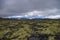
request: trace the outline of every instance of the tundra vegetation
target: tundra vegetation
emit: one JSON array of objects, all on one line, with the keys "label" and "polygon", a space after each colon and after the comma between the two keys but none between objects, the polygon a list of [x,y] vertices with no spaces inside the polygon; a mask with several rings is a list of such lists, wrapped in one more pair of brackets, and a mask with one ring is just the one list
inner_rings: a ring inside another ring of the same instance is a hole
[{"label": "tundra vegetation", "polygon": [[4,19],[0,19],[0,40],[60,40],[60,20],[47,20],[49,19],[43,20],[10,20]]}]

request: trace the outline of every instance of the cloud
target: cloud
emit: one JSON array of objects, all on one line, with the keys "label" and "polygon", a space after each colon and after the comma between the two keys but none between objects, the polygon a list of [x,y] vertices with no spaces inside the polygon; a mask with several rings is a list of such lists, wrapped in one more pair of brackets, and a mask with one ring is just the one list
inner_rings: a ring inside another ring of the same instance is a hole
[{"label": "cloud", "polygon": [[27,15],[29,17],[34,17],[38,16],[36,17],[41,16],[45,16],[54,15],[58,15],[60,13],[60,9],[59,9],[53,8],[55,9],[48,9],[41,11],[33,10],[35,11],[28,12],[24,14]]},{"label": "cloud", "polygon": [[24,13],[24,15],[21,15],[9,16],[6,18],[17,18],[26,17],[31,19],[32,18],[38,17],[43,18],[49,18],[53,19],[56,18],[60,18],[60,15],[57,15],[60,13],[60,9],[53,8],[55,9],[48,9],[41,11],[34,10],[34,11]]},{"label": "cloud", "polygon": [[44,18],[56,19],[60,18],[60,15],[49,15],[51,16],[47,16]]},{"label": "cloud", "polygon": [[[43,15],[53,15],[57,14],[58,15],[59,14],[60,16],[60,13],[52,13],[55,11],[59,11],[60,7],[60,1],[58,0],[0,0],[0,17],[15,16],[18,15],[27,15],[31,16],[32,15],[34,16],[39,14],[40,16],[40,14]],[[35,12],[40,12],[38,13],[33,13]],[[49,11],[49,12],[48,13],[48,11]],[[50,11],[51,11],[51,12],[50,13]],[[43,13],[40,13],[41,12]],[[45,12],[45,13],[44,14],[44,12]],[[33,15],[33,14],[34,14],[35,15]]]}]

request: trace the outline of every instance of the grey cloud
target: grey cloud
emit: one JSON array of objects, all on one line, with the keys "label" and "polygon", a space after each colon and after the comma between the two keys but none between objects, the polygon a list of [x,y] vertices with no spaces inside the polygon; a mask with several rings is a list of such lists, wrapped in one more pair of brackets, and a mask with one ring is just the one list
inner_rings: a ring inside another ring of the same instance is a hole
[{"label": "grey cloud", "polygon": [[[60,4],[60,0],[0,0],[0,17],[3,16],[1,17],[6,16],[19,15],[24,15],[24,12],[26,15],[26,12],[37,10],[43,10],[41,11],[48,9],[52,9],[57,8],[58,9],[60,5],[58,4]],[[46,14],[47,14],[47,13],[46,12]],[[51,12],[51,14],[52,14],[52,13]]]}]

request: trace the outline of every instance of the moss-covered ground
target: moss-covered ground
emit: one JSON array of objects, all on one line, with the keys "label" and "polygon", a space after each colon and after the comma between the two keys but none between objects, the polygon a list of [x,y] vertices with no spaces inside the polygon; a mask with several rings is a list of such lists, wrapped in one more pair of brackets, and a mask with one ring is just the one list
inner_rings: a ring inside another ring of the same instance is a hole
[{"label": "moss-covered ground", "polygon": [[60,20],[4,20],[0,19],[0,40],[60,40]]}]

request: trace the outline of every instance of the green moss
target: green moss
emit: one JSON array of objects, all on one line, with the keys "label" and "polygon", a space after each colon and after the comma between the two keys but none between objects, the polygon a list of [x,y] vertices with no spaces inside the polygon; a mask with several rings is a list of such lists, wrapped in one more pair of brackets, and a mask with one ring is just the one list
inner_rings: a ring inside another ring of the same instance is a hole
[{"label": "green moss", "polygon": [[[59,34],[60,35],[60,23],[59,24],[60,20],[2,20],[0,21],[0,39],[1,39],[5,37],[6,39],[15,40],[16,39],[16,40],[27,40],[28,37],[30,37],[32,34],[39,33],[39,34],[47,34],[48,36],[50,33],[51,35],[56,35],[56,34]],[[53,36],[49,38],[49,40],[54,40],[53,38],[55,38]],[[8,35],[4,35],[7,34],[9,32],[13,33],[11,35],[9,34]],[[10,36],[9,36],[10,35]]]}]

